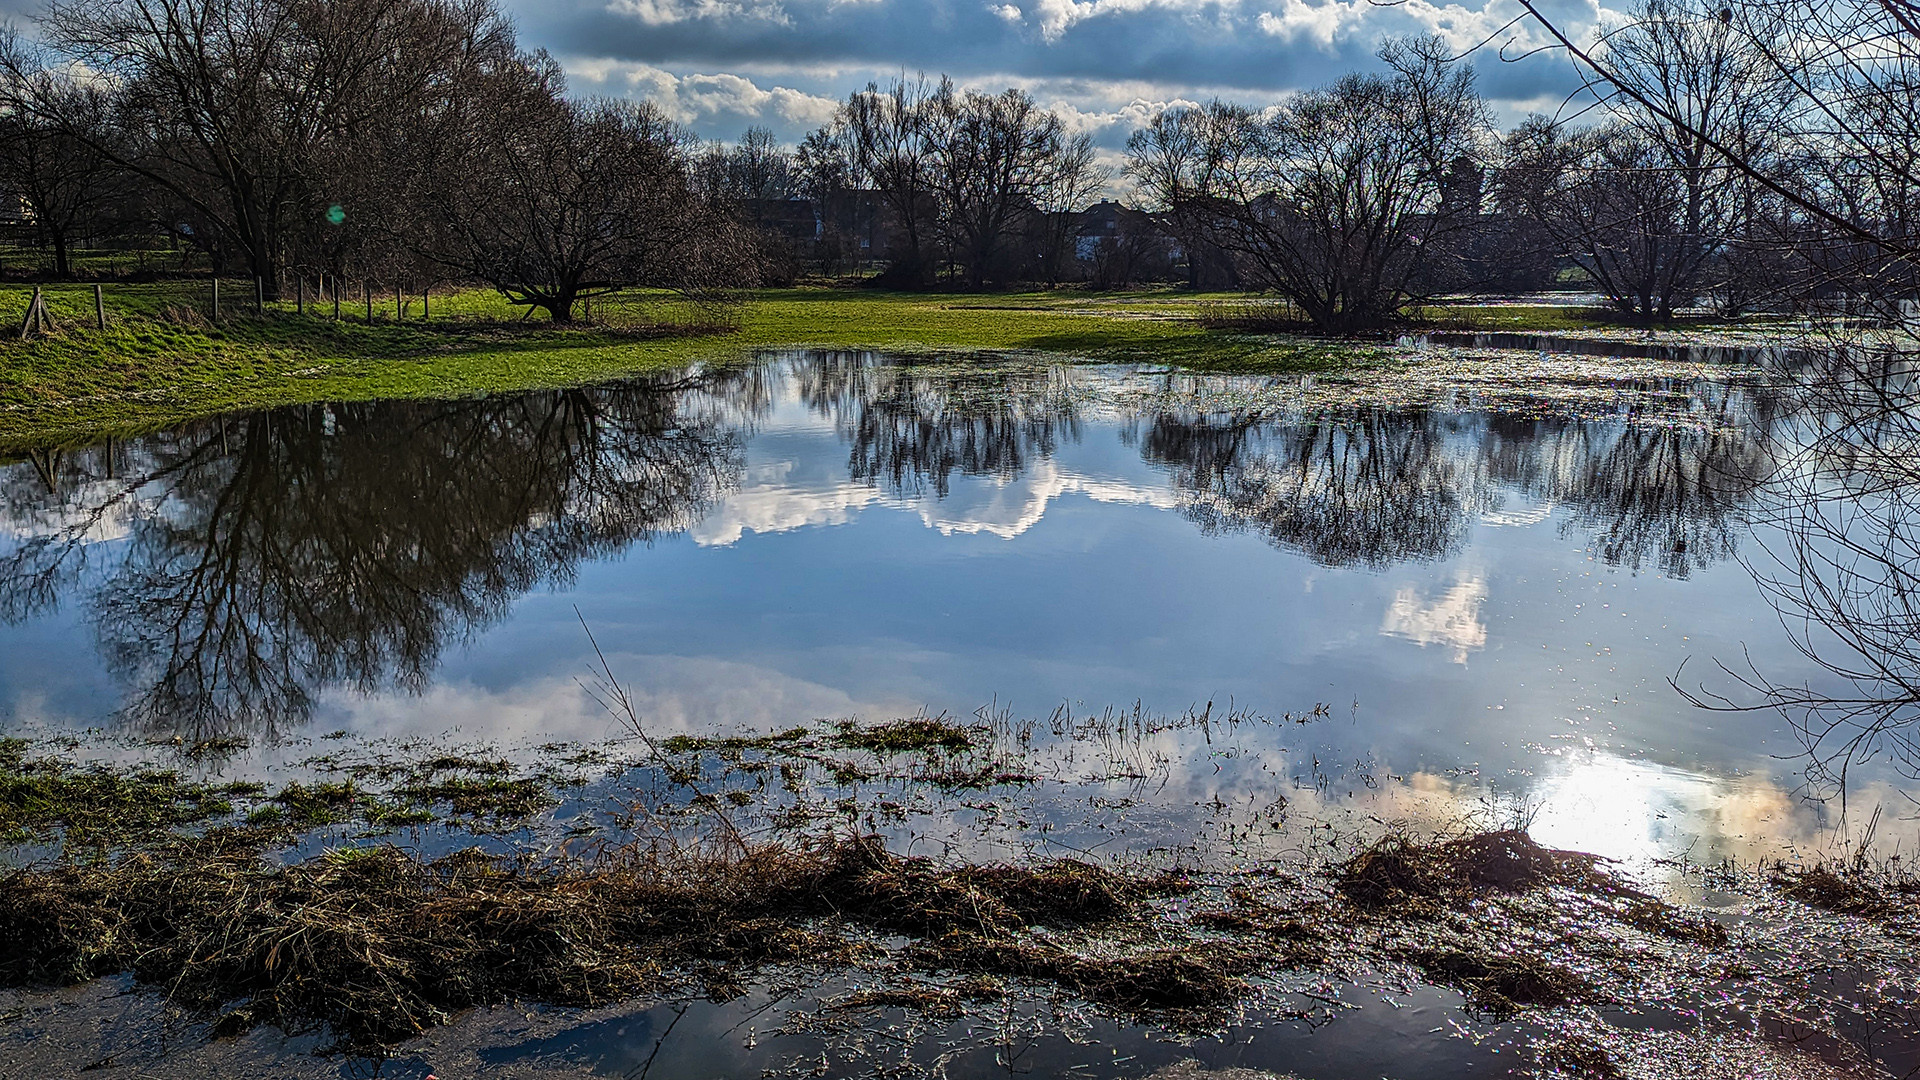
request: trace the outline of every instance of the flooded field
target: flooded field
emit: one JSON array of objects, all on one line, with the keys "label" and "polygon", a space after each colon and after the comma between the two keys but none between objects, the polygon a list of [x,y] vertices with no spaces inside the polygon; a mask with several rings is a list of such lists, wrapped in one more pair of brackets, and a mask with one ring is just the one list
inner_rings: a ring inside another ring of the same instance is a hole
[{"label": "flooded field", "polygon": [[[228,983],[173,1001],[100,979],[0,999],[0,1051],[33,1076],[86,1064],[112,1076],[271,1068],[275,1075],[395,1075],[1003,1074],[1240,1078],[1248,1068],[1314,1077],[1564,1075],[1906,1075],[1920,1065],[1906,920],[1861,903],[1793,903],[1817,862],[1879,863],[1913,846],[1913,760],[1896,733],[1857,739],[1818,709],[1727,711],[1723,706],[1846,701],[1861,673],[1831,659],[1845,629],[1814,622],[1786,585],[1833,546],[1781,484],[1820,421],[1757,372],[1678,357],[1474,359],[1343,379],[1222,377],[1017,360],[911,364],[863,354],[779,353],[751,366],[600,388],[452,402],[347,404],[246,415],[134,440],[39,452],[0,467],[0,724],[19,777],[105,763],[116,777],[161,768],[170,829],[233,820],[284,830],[271,860],[295,868],[387,858],[403,879],[475,844],[553,888],[529,860],[772,846],[824,861],[806,886],[698,879],[793,923],[827,918],[831,943],[741,946],[744,909],[702,915],[713,951],[666,951],[582,1010],[536,1004],[462,1010],[343,1041],[350,1016],[302,1033],[284,1001],[209,1030]],[[1034,914],[1004,880],[941,878],[956,866],[1085,868],[1120,900],[1101,918]],[[82,846],[79,809],[10,823],[13,865],[68,858]],[[1215,958],[1171,991],[1144,990],[1176,955]],[[117,869],[108,889],[146,890],[151,879]],[[968,897],[963,919],[923,895]],[[873,900],[884,879],[916,899]]]}]

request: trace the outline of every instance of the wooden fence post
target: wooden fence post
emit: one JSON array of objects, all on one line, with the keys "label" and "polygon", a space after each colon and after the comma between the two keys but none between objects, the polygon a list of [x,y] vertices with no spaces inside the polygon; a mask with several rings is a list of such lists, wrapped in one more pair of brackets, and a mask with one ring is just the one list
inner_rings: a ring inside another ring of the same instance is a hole
[{"label": "wooden fence post", "polygon": [[422,321],[426,322],[430,320],[430,286],[423,286],[422,300],[423,306]]},{"label": "wooden fence post", "polygon": [[336,275],[333,281],[332,299],[333,319],[337,322],[341,320],[341,306],[340,283]]},{"label": "wooden fence post", "polygon": [[366,321],[369,326],[374,322],[373,294],[370,281],[364,283],[364,288],[366,311]]},{"label": "wooden fence post", "polygon": [[217,276],[212,279],[212,321],[216,323],[220,320],[220,305],[219,280]]},{"label": "wooden fence post", "polygon": [[264,281],[262,277],[256,276],[255,283],[255,303],[256,315],[263,313],[264,307]]},{"label": "wooden fence post", "polygon": [[96,312],[96,319],[97,329],[103,331],[107,328],[104,311],[103,286],[97,282],[94,286],[94,296]]},{"label": "wooden fence post", "polygon": [[53,321],[47,308],[42,288],[36,285],[18,334],[19,338],[25,340],[31,333],[51,331],[54,327]]},{"label": "wooden fence post", "polygon": [[403,291],[401,286],[396,284],[395,290],[396,308],[396,323],[403,321],[404,313]]}]

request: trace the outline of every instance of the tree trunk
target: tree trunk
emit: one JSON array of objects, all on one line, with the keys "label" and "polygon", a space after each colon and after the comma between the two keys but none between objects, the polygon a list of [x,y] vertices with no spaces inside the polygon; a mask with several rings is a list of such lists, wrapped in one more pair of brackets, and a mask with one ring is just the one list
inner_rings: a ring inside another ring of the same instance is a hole
[{"label": "tree trunk", "polygon": [[262,251],[250,250],[248,254],[248,266],[253,277],[261,284],[263,301],[276,301],[281,298],[277,263],[271,256]]},{"label": "tree trunk", "polygon": [[71,272],[67,240],[64,230],[58,229],[50,229],[50,239],[53,245],[55,265],[54,271],[56,278],[65,279],[71,276]]}]

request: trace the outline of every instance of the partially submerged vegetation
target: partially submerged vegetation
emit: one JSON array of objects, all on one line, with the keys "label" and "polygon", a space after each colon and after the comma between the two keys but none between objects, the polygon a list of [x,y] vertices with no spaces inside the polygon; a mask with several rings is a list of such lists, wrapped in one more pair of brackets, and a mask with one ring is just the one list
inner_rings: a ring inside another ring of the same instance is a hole
[{"label": "partially submerged vegetation", "polygon": [[459,820],[465,825],[511,826],[557,804],[554,787],[579,781],[547,771],[520,776],[503,762],[446,756],[382,767],[364,764],[341,765],[323,758],[314,763],[321,772],[342,772],[346,778],[288,782],[276,791],[252,780],[213,783],[190,780],[177,771],[150,766],[116,767],[101,763],[76,764],[54,755],[35,754],[22,739],[0,739],[0,844],[59,844],[71,851],[123,850],[189,834],[244,825],[265,839],[290,840],[299,832],[325,826],[355,823],[381,829]]},{"label": "partially submerged vegetation", "polygon": [[[1010,996],[1039,995],[1183,1029],[1208,1030],[1251,1000],[1288,1015],[1294,987],[1381,970],[1459,991],[1470,1012],[1493,1019],[1622,1005],[1686,1011],[1704,994],[1757,993],[1774,1010],[1783,992],[1765,978],[1782,941],[1652,896],[1595,855],[1550,849],[1512,826],[1422,838],[1394,832],[1328,858],[1196,867],[1166,856],[989,858],[909,856],[856,820],[979,759],[1035,769],[1018,747],[1041,740],[1042,729],[985,713],[970,725],[924,715],[886,723],[828,722],[760,736],[667,739],[650,763],[553,746],[547,757],[611,772],[601,793],[628,807],[562,846],[514,840],[496,827],[542,816],[564,778],[490,756],[421,748],[415,757],[337,751],[305,762],[314,777],[280,786],[199,784],[162,771],[122,774],[5,743],[0,805],[20,854],[0,877],[0,985],[32,988],[127,972],[226,1037],[262,1024],[321,1033],[334,1049],[375,1056],[470,1007],[511,1001],[594,1007],[637,996],[689,993],[727,1000],[774,971],[862,971],[870,985],[824,1006],[851,1015],[891,1008],[946,1018]],[[1886,921],[1911,917],[1918,891],[1895,875],[1818,868],[1774,871],[1776,902]],[[1257,723],[1237,713],[1156,719],[1138,712],[1052,721],[1069,738],[1103,744],[1184,724]],[[844,782],[831,822],[788,813],[764,782],[779,776],[797,799],[817,785]],[[157,813],[111,829],[74,800],[104,790],[103,808],[151,794]],[[1570,1037],[1543,1041],[1545,1059],[1607,1063],[1606,1051]],[[397,842],[392,830],[425,823],[445,831],[437,846]],[[753,803],[765,816],[731,818]]]}]

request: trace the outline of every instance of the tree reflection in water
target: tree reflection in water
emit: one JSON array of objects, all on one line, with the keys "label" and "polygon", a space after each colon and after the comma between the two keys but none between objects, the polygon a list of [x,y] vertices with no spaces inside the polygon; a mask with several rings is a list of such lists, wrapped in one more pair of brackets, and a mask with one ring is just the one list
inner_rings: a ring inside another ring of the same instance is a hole
[{"label": "tree reflection in water", "polygon": [[1382,568],[1404,561],[1440,559],[1456,552],[1475,516],[1500,508],[1503,490],[1517,489],[1543,504],[1568,507],[1567,528],[1588,534],[1604,561],[1637,569],[1650,561],[1671,577],[1732,555],[1742,507],[1766,474],[1768,420],[1743,393],[1705,383],[1688,391],[1695,408],[1684,415],[1577,420],[1446,413],[1414,408],[1341,410],[1298,416],[1158,414],[1145,421],[1138,437],[1146,459],[1169,466],[1186,514],[1208,532],[1249,530],[1325,565]]},{"label": "tree reflection in water", "polygon": [[1163,414],[1146,423],[1140,446],[1148,460],[1170,466],[1186,514],[1208,534],[1244,529],[1256,530],[1277,546],[1296,550],[1325,565],[1382,568],[1402,561],[1443,557],[1457,545],[1472,514],[1491,504],[1483,470],[1449,449],[1440,419],[1423,411],[1366,410],[1266,421],[1247,416],[1210,417]]},{"label": "tree reflection in water", "polygon": [[[111,668],[131,684],[123,717],[138,729],[196,740],[238,731],[270,731],[303,721],[325,686],[421,688],[445,647],[500,617],[515,598],[542,582],[565,582],[578,562],[687,525],[737,482],[741,450],[737,431],[683,416],[671,387],[634,386],[452,402],[339,404],[294,408],[196,426],[141,442],[111,481],[111,459],[99,451],[72,461],[53,492],[23,500],[18,469],[6,504],[16,516],[38,516],[41,526],[0,562],[0,612],[15,620],[55,604],[63,591],[78,592]],[[90,544],[110,522],[123,535],[124,553],[100,575],[87,573]]]},{"label": "tree reflection in water", "polygon": [[[862,354],[811,352],[707,374],[697,379],[468,401],[310,406],[209,423],[123,445],[41,457],[0,473],[7,516],[0,538],[0,617],[19,622],[72,597],[80,603],[112,670],[129,685],[124,717],[140,729],[194,740],[299,724],[329,688],[422,690],[444,651],[502,617],[516,597],[544,583],[565,583],[581,562],[690,526],[739,483],[747,433],[785,400],[831,421],[853,482],[945,498],[961,475],[1009,483],[1081,437],[1093,394],[1084,371],[1030,363],[893,365]],[[1355,408],[1314,413],[1147,410],[1115,424],[1147,462],[1164,467],[1184,513],[1209,534],[1244,529],[1326,565],[1378,568],[1455,553],[1472,523],[1517,488],[1541,503],[1570,506],[1569,527],[1591,532],[1607,560],[1678,575],[1732,551],[1739,508],[1763,470],[1767,426],[1748,399],[1721,386],[1676,387],[1671,413],[1582,421],[1410,408]]]},{"label": "tree reflection in water", "polygon": [[1702,383],[1689,388],[1687,409],[1674,415],[1628,416],[1606,422],[1490,417],[1483,440],[1483,454],[1494,480],[1523,489],[1531,498],[1569,508],[1566,530],[1585,533],[1603,562],[1637,571],[1651,562],[1666,576],[1679,578],[1736,554],[1736,538],[1747,526],[1744,510],[1773,470],[1772,443],[1780,403],[1775,395],[1733,385]]},{"label": "tree reflection in water", "polygon": [[816,412],[831,419],[848,448],[849,473],[855,482],[882,485],[895,494],[916,494],[929,487],[939,499],[949,495],[954,473],[1011,480],[1053,454],[1060,441],[1080,439],[1081,419],[1075,396],[1055,365],[876,365],[868,353],[811,353],[795,370],[800,397]]}]

